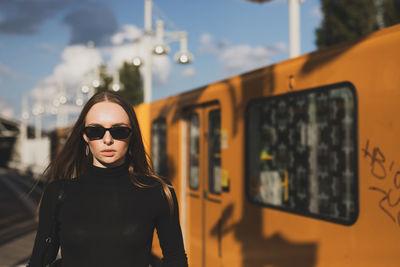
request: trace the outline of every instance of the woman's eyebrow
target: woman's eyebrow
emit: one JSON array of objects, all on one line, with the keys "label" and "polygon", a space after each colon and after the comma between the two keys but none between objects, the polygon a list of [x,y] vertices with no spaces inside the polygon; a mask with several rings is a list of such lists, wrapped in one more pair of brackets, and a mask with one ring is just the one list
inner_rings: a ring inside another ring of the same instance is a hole
[{"label": "woman's eyebrow", "polygon": [[[124,123],[114,123],[116,124],[112,124],[112,126],[119,126],[124,125],[128,126],[130,124]],[[104,127],[104,126],[98,123],[89,123],[88,126],[100,126]]]}]

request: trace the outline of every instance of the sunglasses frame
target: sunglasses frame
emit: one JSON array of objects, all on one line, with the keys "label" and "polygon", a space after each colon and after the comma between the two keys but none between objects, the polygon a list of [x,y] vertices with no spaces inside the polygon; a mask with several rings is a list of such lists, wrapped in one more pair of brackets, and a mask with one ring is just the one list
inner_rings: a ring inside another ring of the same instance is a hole
[{"label": "sunglasses frame", "polygon": [[[83,131],[89,139],[90,140],[99,140],[103,139],[104,136],[107,131],[109,131],[113,139],[118,140],[122,140],[128,138],[132,131],[133,130],[129,127],[125,126],[114,126],[110,128],[106,128],[102,126],[98,125],[94,126],[88,126],[84,127]],[[115,138],[112,131],[119,128],[129,129],[129,133],[128,133],[127,137],[123,138]],[[92,137],[94,138],[89,137],[87,130],[89,128],[100,128],[104,131],[101,137]]]}]

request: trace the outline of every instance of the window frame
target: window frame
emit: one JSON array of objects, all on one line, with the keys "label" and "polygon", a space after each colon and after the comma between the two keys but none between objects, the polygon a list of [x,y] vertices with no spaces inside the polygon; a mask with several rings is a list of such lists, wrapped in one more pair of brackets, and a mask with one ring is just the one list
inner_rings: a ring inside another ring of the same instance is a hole
[{"label": "window frame", "polygon": [[[244,146],[245,159],[244,174],[245,194],[248,201],[252,204],[263,207],[298,215],[321,220],[328,222],[335,223],[347,226],[351,226],[358,220],[359,214],[359,158],[358,143],[359,139],[358,134],[358,98],[356,89],[352,83],[348,81],[338,83],[303,89],[299,91],[295,91],[284,94],[281,94],[269,96],[264,96],[252,99],[247,103],[245,111],[245,119]],[[249,113],[252,106],[267,101],[265,100],[276,99],[274,100],[284,99],[288,96],[306,95],[312,93],[320,92],[342,88],[345,87],[349,89],[353,96],[354,105],[353,112],[354,118],[352,133],[354,136],[354,179],[355,187],[353,193],[355,209],[354,215],[348,220],[340,218],[335,218],[325,215],[299,211],[292,209],[256,201],[250,194],[250,177],[248,177],[249,169],[249,155],[250,141],[248,137],[249,135]]]},{"label": "window frame", "polygon": [[[167,121],[165,117],[159,117],[155,119],[154,119],[151,124],[151,131],[150,129],[151,135],[151,158],[152,164],[154,164],[153,158],[154,157],[153,148],[154,144],[153,143],[153,126],[155,123],[159,123],[161,122],[165,124],[165,166],[165,173],[160,173],[156,172],[156,173],[162,177],[167,178],[168,174],[168,153],[167,155],[168,140]],[[155,166],[153,165],[154,171],[156,171],[155,168]]]},{"label": "window frame", "polygon": [[192,160],[191,159],[191,150],[190,152],[191,146],[191,137],[190,133],[191,127],[191,118],[196,115],[198,124],[197,125],[197,130],[200,131],[200,115],[196,112],[189,112],[187,116],[187,126],[188,124],[187,131],[187,151],[188,155],[187,176],[187,184],[189,189],[193,191],[199,191],[201,182],[200,175],[200,132],[199,132],[197,145],[199,146],[197,147],[198,153],[198,161],[197,165],[198,171],[197,176],[198,174],[197,181],[197,187],[192,187],[191,184],[191,177],[190,173],[191,169],[190,170]]}]

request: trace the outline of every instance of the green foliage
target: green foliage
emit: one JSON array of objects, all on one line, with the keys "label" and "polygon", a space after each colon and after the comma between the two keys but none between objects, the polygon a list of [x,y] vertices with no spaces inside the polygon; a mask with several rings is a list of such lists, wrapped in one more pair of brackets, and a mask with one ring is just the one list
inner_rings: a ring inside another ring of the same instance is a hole
[{"label": "green foliage", "polygon": [[[142,80],[139,68],[130,63],[124,62],[123,66],[119,70],[119,75],[120,83],[122,88],[119,92],[129,103],[133,105],[137,105],[143,102],[143,89]],[[113,82],[113,78],[107,74],[106,67],[102,64],[99,69],[101,84],[95,91],[98,92],[110,90]]]},{"label": "green foliage", "polygon": [[132,105],[137,105],[143,102],[144,95],[143,90],[143,85],[141,75],[138,67],[126,62],[124,63],[120,70],[119,69],[120,81],[124,87],[120,92]]},{"label": "green foliage", "polygon": [[377,9],[374,0],[354,0],[350,1],[346,0],[321,0],[322,11],[324,15],[321,27],[316,30],[317,39],[316,43],[319,48],[327,47],[334,44],[344,41],[363,36],[378,29],[377,20],[376,21],[378,7]]},{"label": "green foliage", "polygon": [[400,23],[400,0],[383,0],[382,2],[383,20],[386,27],[394,25]]},{"label": "green foliage", "polygon": [[102,64],[99,68],[100,81],[100,85],[97,89],[96,87],[96,92],[98,92],[107,91],[111,84],[113,79],[112,78],[112,77],[108,75],[107,71],[106,66]]}]

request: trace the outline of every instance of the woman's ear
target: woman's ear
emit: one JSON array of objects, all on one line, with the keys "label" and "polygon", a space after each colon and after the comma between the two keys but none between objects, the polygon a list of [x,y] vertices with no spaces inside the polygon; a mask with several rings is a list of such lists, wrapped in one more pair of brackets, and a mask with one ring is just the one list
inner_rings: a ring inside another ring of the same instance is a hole
[{"label": "woman's ear", "polygon": [[86,135],[86,133],[83,133],[82,135],[86,143],[88,143],[89,140],[88,139]]}]

